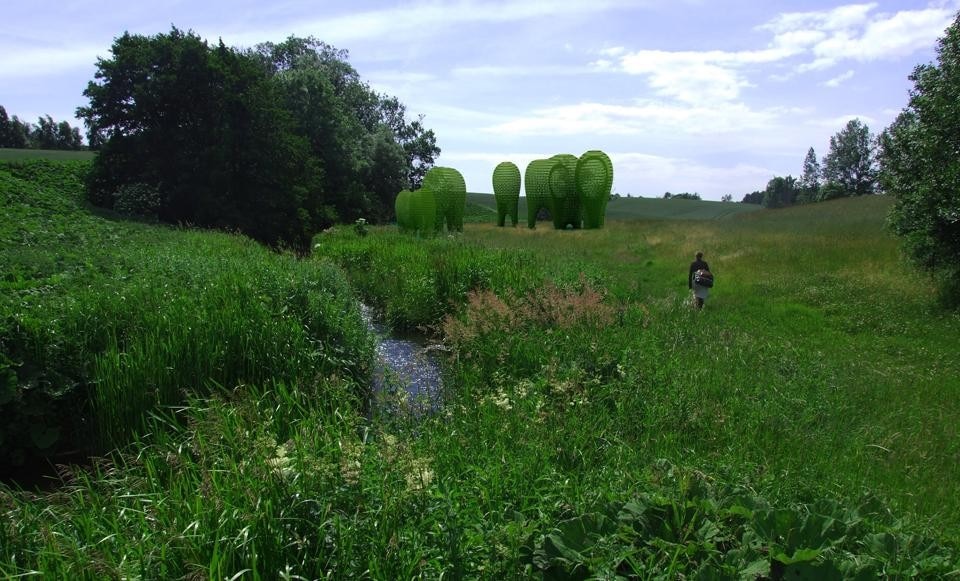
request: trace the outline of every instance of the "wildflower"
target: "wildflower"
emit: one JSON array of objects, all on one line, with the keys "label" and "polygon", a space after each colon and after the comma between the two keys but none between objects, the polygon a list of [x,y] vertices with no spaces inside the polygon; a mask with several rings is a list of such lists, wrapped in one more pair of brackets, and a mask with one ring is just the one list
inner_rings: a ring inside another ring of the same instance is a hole
[{"label": "wildflower", "polygon": [[434,475],[430,467],[430,458],[415,458],[410,462],[410,466],[405,476],[407,489],[412,492],[417,492],[424,490],[430,486]]}]

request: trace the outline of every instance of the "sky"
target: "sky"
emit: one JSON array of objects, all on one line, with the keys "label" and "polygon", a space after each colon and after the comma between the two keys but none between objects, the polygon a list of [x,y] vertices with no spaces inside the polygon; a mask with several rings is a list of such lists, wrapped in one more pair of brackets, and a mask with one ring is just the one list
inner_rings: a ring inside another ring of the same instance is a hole
[{"label": "sky", "polygon": [[960,0],[906,0],[851,3],[823,0],[462,0],[458,1],[156,0],[145,2],[94,0],[15,0],[4,7],[0,28],[0,106],[32,124],[43,114],[78,125],[74,109],[88,103],[82,92],[95,75],[97,57],[109,58],[112,41],[124,33],[151,35],[169,32],[172,25],[239,48],[296,36],[311,36],[349,52],[349,61],[375,91],[397,97],[436,134],[440,165],[460,169],[471,192],[490,192],[493,167],[508,160],[523,168],[534,159],[598,149],[609,153],[614,165],[614,193],[656,198],[666,193],[695,192],[713,201],[728,193],[737,201],[779,175],[799,175],[809,147],[822,159],[830,140],[851,118],[860,118],[877,134],[908,104],[912,68],[936,60],[935,43],[958,14]]}]

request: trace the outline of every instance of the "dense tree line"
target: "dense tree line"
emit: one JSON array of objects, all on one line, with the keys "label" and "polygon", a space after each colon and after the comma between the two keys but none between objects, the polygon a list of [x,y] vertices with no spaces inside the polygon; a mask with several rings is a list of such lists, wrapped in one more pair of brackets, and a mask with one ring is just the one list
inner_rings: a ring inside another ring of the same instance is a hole
[{"label": "dense tree line", "polygon": [[841,197],[858,196],[876,193],[878,187],[876,146],[877,140],[871,134],[868,126],[858,119],[852,119],[838,133],[831,137],[829,150],[822,160],[818,161],[815,150],[811,146],[804,159],[801,178],[776,176],[769,181],[764,190],[752,192],[744,196],[741,202],[757,204],[770,208],[780,208],[800,204],[813,203]]},{"label": "dense tree line", "polygon": [[162,221],[236,230],[269,244],[306,250],[313,234],[337,221],[382,220],[391,216],[394,196],[402,189],[416,187],[439,153],[434,134],[423,126],[421,118],[408,122],[405,107],[396,98],[375,93],[348,62],[347,53],[312,38],[291,38],[279,44],[265,43],[246,50],[210,45],[193,33],[176,29],[150,37],[126,33],[113,42],[110,58],[98,60],[96,76],[84,92],[90,104],[77,110],[86,123],[90,144],[101,149],[92,172],[90,195],[95,204],[155,215]]},{"label": "dense tree line", "polygon": [[668,191],[663,194],[663,199],[676,199],[697,200],[701,200],[699,193],[693,192],[694,193],[687,192],[677,193],[675,194]]},{"label": "dense tree line", "polygon": [[889,220],[892,228],[901,238],[908,256],[919,267],[935,275],[939,280],[942,296],[950,305],[960,305],[960,217],[960,80],[960,12],[937,45],[937,63],[917,66],[909,77],[913,84],[908,105],[880,136],[880,182],[885,192],[896,198]]},{"label": "dense tree line", "polygon": [[16,115],[9,117],[5,108],[0,105],[0,148],[39,149],[78,150],[83,147],[82,139],[79,128],[73,127],[66,121],[57,122],[48,115],[40,117],[36,125],[23,121]]}]

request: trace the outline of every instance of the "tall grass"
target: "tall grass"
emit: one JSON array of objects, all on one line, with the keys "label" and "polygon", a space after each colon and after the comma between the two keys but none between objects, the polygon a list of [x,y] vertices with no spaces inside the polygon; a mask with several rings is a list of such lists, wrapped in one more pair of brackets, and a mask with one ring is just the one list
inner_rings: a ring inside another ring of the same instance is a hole
[{"label": "tall grass", "polygon": [[300,380],[336,373],[353,375],[361,384],[369,369],[373,347],[342,274],[327,263],[302,261],[273,253],[246,239],[220,234],[190,232],[94,217],[85,211],[79,198],[85,164],[30,163],[0,167],[0,186],[11,207],[1,226],[4,297],[0,305],[0,336],[5,374],[14,387],[1,401],[7,421],[4,461],[17,463],[32,454],[48,454],[63,450],[107,451],[126,442],[141,426],[145,411],[181,402],[187,394],[208,394],[211,386]]},{"label": "tall grass", "polygon": [[[134,323],[116,340],[124,355],[113,356],[113,336],[102,335],[101,359],[114,390],[153,378],[163,366],[211,375],[222,387],[156,403],[131,442],[89,469],[63,468],[59,489],[44,493],[0,487],[0,576],[194,578],[790,578],[950,577],[958,572],[957,428],[955,338],[945,332],[959,321],[934,311],[921,281],[898,265],[892,241],[880,228],[884,200],[867,199],[787,212],[759,212],[723,222],[609,222],[601,232],[563,232],[468,225],[463,235],[420,240],[378,227],[362,238],[346,227],[317,237],[312,261],[292,264],[222,235],[165,233],[142,227],[156,249],[137,246],[173,286],[192,289],[186,296],[94,278],[95,288],[121,289],[148,314],[169,303],[169,319],[131,314],[106,297],[101,307]],[[348,290],[328,260],[345,269],[358,296],[384,311],[395,327],[424,326],[448,349],[443,407],[432,416],[398,413],[365,417],[355,398],[354,364],[366,335],[354,335]],[[719,281],[703,312],[693,312],[686,297],[686,266],[696,249],[704,249]],[[242,310],[265,328],[246,333],[251,348],[221,351],[234,383],[222,383],[217,365],[193,359],[195,350],[218,350],[240,332],[232,323]],[[290,311],[323,339],[324,350],[291,336],[288,347],[270,347],[292,330],[281,322]],[[287,353],[295,361],[325,353],[323,364],[291,378],[271,353]],[[50,280],[20,269],[16,284],[24,288]],[[263,352],[269,371],[252,370],[247,353]],[[334,299],[305,307],[327,284]],[[61,291],[65,303],[80,295],[74,285]],[[319,288],[297,289],[317,275]],[[332,308],[346,314],[305,317]],[[353,346],[340,355],[326,345]]]}]

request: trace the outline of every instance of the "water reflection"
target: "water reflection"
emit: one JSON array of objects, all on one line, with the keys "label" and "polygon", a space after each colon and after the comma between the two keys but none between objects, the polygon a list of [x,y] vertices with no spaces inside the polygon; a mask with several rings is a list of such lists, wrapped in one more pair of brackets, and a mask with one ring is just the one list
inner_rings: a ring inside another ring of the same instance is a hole
[{"label": "water reflection", "polygon": [[398,333],[390,330],[369,306],[361,305],[363,317],[368,327],[375,335],[377,339],[376,353],[377,360],[374,372],[373,396],[378,407],[384,407],[384,402],[389,402],[387,408],[402,405],[418,411],[434,410],[440,396],[442,383],[439,362],[435,353],[428,348],[426,337],[418,333]]}]

